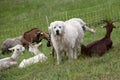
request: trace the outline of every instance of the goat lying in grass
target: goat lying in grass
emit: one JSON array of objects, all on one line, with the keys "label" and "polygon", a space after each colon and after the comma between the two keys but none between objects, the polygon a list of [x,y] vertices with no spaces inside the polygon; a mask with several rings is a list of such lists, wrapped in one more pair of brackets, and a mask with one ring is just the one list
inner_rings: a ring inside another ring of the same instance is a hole
[{"label": "goat lying in grass", "polygon": [[16,46],[18,44],[22,44],[21,41],[22,36],[18,36],[20,37],[13,38],[9,38],[5,40],[1,46],[2,54],[4,54],[10,52],[9,48]]},{"label": "goat lying in grass", "polygon": [[30,44],[32,45],[29,45],[29,51],[34,53],[36,55],[30,58],[26,59],[25,59],[19,64],[19,68],[24,68],[33,64],[40,62],[46,61],[47,59],[47,58],[44,54],[39,51],[38,46],[42,45],[41,44],[41,43],[34,45]]},{"label": "goat lying in grass", "polygon": [[104,37],[104,38],[101,39],[93,42],[89,44],[86,46],[82,45],[81,48],[81,53],[85,55],[90,57],[95,56],[101,56],[107,51],[111,48],[113,43],[110,37],[111,33],[114,27],[115,29],[115,26],[113,24],[114,21],[110,21],[104,20],[105,23],[108,23],[103,27],[106,28],[106,33]]},{"label": "goat lying in grass", "polygon": [[15,46],[11,48],[8,49],[10,50],[14,50],[14,51],[11,57],[3,58],[5,59],[0,59],[0,71],[5,69],[10,68],[17,65],[17,61],[19,54],[23,52],[25,49],[23,46],[18,44],[18,45]]},{"label": "goat lying in grass", "polygon": [[49,40],[49,35],[46,33],[37,28],[34,28],[30,30],[26,32],[25,32],[21,40],[22,44],[28,46],[30,45],[28,44],[31,44],[35,42],[37,43],[41,42],[42,38],[43,39]]}]

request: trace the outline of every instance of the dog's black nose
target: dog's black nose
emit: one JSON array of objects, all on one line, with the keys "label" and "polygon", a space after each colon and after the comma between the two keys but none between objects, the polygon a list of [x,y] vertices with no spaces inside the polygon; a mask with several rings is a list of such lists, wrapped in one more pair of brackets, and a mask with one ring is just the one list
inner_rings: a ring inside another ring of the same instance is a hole
[{"label": "dog's black nose", "polygon": [[56,35],[59,35],[59,30],[56,30]]}]

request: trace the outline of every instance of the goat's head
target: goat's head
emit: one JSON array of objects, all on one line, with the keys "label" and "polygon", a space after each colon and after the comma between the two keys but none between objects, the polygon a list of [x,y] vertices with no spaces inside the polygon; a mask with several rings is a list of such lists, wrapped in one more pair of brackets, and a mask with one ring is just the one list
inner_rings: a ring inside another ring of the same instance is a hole
[{"label": "goat's head", "polygon": [[40,35],[41,40],[42,39],[46,39],[48,41],[50,39],[49,34],[45,33],[46,32],[41,32]]},{"label": "goat's head", "polygon": [[8,49],[11,51],[12,51],[12,50],[17,53],[22,53],[25,49],[22,45],[18,44],[17,45],[11,48]]},{"label": "goat's head", "polygon": [[105,27],[104,25],[103,28],[115,28],[117,27],[112,24],[117,21],[112,20],[112,21],[105,20],[101,20],[106,23]]},{"label": "goat's head", "polygon": [[50,47],[51,45],[50,35],[48,33],[42,32],[41,31],[40,38],[42,39],[46,39],[47,41],[47,46]]},{"label": "goat's head", "polygon": [[34,41],[38,43],[42,41],[42,39],[46,39],[48,42],[50,38],[49,39],[49,34],[46,33],[41,31],[42,32],[37,32],[35,35],[35,40]]}]

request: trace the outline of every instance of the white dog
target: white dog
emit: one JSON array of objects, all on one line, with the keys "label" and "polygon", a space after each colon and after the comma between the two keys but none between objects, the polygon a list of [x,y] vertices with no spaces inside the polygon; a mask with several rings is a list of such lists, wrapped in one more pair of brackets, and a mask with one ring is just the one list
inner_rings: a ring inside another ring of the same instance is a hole
[{"label": "white dog", "polygon": [[56,21],[51,23],[48,29],[51,35],[51,42],[53,43],[53,47],[54,47],[57,54],[57,64],[59,64],[61,60],[61,54],[64,52],[68,53],[69,60],[73,59],[77,59],[77,49],[80,48],[80,44],[83,40],[84,34],[84,30],[83,32],[82,26],[78,21],[74,20],[70,20],[69,22],[69,20],[65,22],[61,21]]}]

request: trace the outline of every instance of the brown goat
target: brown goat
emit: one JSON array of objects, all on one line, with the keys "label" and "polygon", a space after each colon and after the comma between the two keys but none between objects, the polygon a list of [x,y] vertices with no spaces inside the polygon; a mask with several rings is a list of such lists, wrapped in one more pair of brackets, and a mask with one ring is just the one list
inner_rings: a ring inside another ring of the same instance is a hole
[{"label": "brown goat", "polygon": [[37,28],[34,28],[24,33],[22,39],[21,40],[22,44],[27,46],[32,43],[36,42],[37,43],[41,42],[42,39],[46,39],[48,42],[49,38],[49,35],[41,30]]},{"label": "brown goat", "polygon": [[106,23],[108,23],[103,27],[106,28],[106,36],[105,34],[104,38],[101,39],[93,42],[89,44],[86,46],[82,45],[81,48],[81,54],[91,57],[94,56],[101,56],[107,51],[111,48],[113,43],[110,37],[111,33],[114,27],[115,29],[115,26],[113,24],[114,21],[112,21],[102,20]]}]

